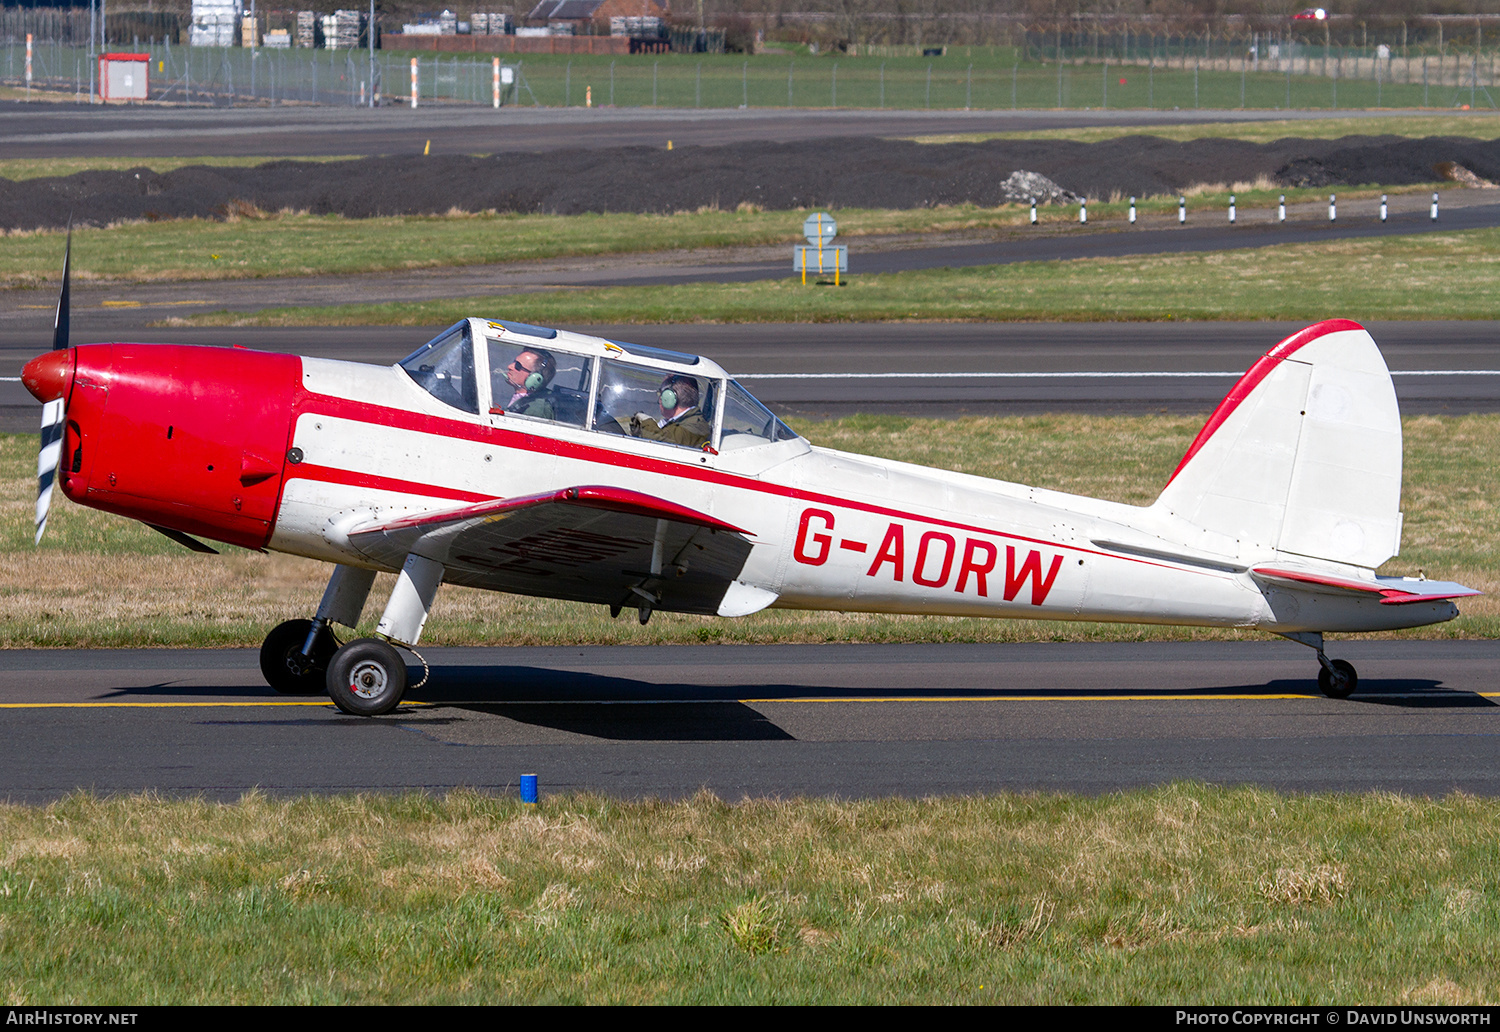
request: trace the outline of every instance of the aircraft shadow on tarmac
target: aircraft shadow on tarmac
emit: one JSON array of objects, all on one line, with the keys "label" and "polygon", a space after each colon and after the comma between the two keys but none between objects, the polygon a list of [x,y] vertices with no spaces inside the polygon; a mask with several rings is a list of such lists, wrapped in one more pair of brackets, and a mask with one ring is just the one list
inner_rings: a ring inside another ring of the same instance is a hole
[{"label": "aircraft shadow on tarmac", "polygon": [[[1244,700],[1292,695],[1318,696],[1315,682],[1308,679],[1279,679],[1266,682],[1145,691],[1136,686],[1113,689],[1056,689],[980,687],[870,690],[784,683],[705,686],[691,683],[661,683],[628,677],[520,666],[434,666],[425,685],[408,693],[408,700],[440,709],[454,709],[606,740],[635,741],[756,741],[793,740],[793,736],[743,699],[795,702],[816,700],[920,703],[925,698],[945,703],[974,699],[1141,701],[1159,693],[1165,701],[1213,700],[1232,695]],[[1487,708],[1497,703],[1470,691],[1450,689],[1437,679],[1368,678],[1344,705],[1364,704],[1411,709]],[[165,698],[187,695],[243,699],[270,691],[241,685],[212,688],[171,682],[111,690],[104,698]],[[432,714],[422,721],[427,726],[464,720]],[[350,718],[340,722],[375,727],[384,721]],[[324,718],[307,721],[326,726]]]},{"label": "aircraft shadow on tarmac", "polygon": [[[612,740],[789,740],[794,737],[743,700],[821,700],[918,701],[929,695],[936,701],[1011,697],[1067,699],[1082,696],[1107,701],[1112,697],[1140,699],[1140,689],[1090,690],[1054,690],[982,688],[907,690],[834,689],[806,684],[765,684],[706,687],[694,684],[649,682],[625,677],[527,667],[433,667],[428,683],[408,696],[414,701],[499,716],[527,724]],[[1369,679],[1349,704],[1365,703],[1406,708],[1490,707],[1496,703],[1471,692],[1455,691],[1432,679]],[[1272,697],[1290,694],[1317,694],[1315,681],[1275,680],[1261,684],[1161,692],[1176,699],[1227,695]]]}]

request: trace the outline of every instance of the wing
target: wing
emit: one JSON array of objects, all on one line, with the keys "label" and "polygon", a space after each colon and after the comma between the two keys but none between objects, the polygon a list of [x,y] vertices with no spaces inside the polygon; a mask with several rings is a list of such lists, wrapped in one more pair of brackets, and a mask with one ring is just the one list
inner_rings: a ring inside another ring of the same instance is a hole
[{"label": "wing", "polygon": [[1414,578],[1377,576],[1369,580],[1339,577],[1316,571],[1285,567],[1257,566],[1250,571],[1258,581],[1305,591],[1317,591],[1334,594],[1379,595],[1381,605],[1399,605],[1475,596],[1483,593],[1457,583]]},{"label": "wing", "polygon": [[580,486],[528,497],[497,500],[355,528],[348,534],[352,545],[373,561],[397,569],[412,551],[445,565],[445,582],[487,589],[602,604],[705,614],[742,615],[770,604],[777,595],[736,581],[753,546],[744,530],[700,512],[657,497],[613,487]]}]

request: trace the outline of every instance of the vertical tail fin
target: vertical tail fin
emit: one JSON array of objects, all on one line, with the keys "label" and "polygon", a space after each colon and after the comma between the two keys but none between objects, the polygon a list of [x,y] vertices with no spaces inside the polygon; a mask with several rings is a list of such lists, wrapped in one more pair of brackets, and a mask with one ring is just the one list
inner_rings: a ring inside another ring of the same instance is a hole
[{"label": "vertical tail fin", "polygon": [[1362,326],[1349,320],[1330,320],[1311,326],[1277,344],[1239,380],[1196,437],[1153,508],[1238,541],[1241,555],[1277,551],[1374,569],[1399,551],[1402,433],[1397,403],[1389,372],[1372,338]]}]

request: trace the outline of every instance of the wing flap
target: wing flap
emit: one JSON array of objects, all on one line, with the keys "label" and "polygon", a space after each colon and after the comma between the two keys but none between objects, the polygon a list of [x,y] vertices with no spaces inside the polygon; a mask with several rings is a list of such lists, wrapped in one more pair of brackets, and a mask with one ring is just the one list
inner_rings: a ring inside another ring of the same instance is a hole
[{"label": "wing flap", "polygon": [[373,561],[395,569],[413,552],[444,564],[446,583],[602,604],[636,606],[643,601],[660,610],[714,614],[739,574],[752,547],[746,530],[675,502],[629,490],[603,486],[578,486],[531,496],[495,500],[358,527],[349,532],[349,543]]}]

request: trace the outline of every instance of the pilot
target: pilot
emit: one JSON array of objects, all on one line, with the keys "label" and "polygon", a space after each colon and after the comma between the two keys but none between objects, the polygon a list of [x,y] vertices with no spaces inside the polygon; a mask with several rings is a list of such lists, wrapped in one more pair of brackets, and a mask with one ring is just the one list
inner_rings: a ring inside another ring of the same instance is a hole
[{"label": "pilot", "polygon": [[541,349],[528,349],[520,352],[505,370],[505,378],[514,389],[514,393],[503,409],[507,412],[545,419],[555,419],[555,406],[548,386],[556,371],[556,360],[550,353]]},{"label": "pilot", "polygon": [[630,432],[633,436],[691,447],[701,447],[709,441],[712,435],[712,426],[699,408],[699,387],[695,378],[673,373],[664,379],[658,391],[660,418],[656,420],[640,412],[630,420]]}]

